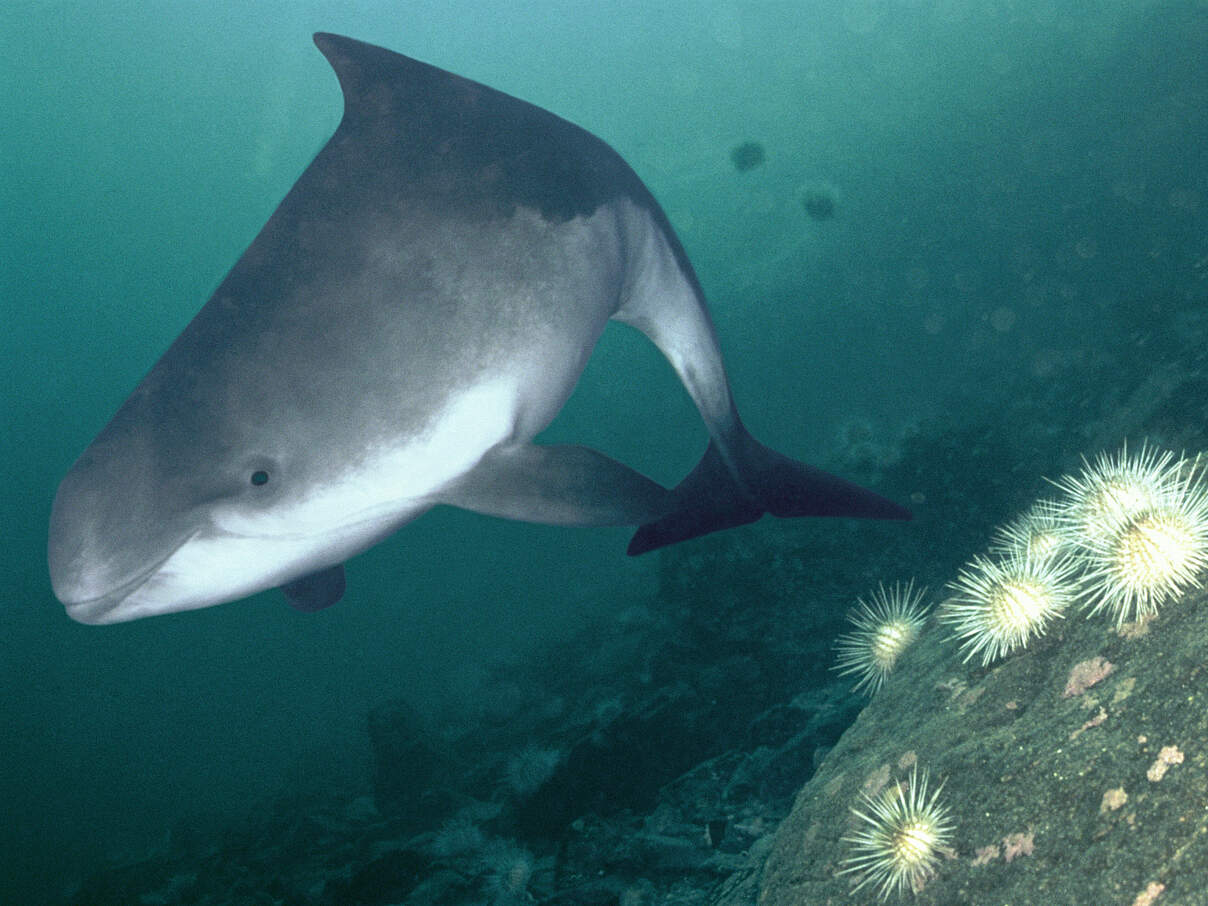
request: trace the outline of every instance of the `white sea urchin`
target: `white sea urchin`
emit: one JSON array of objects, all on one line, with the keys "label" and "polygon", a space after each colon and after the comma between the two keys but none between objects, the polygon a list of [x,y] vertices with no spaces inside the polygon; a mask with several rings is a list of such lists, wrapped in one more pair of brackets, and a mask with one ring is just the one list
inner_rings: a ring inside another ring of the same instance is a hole
[{"label": "white sea urchin", "polygon": [[875,795],[861,794],[861,808],[852,807],[851,811],[862,823],[861,829],[842,839],[854,850],[843,862],[839,874],[856,874],[859,880],[852,892],[871,884],[879,889],[879,898],[885,902],[894,891],[900,893],[908,887],[917,893],[936,872],[941,850],[946,847],[951,836],[952,826],[947,808],[938,802],[943,783],[928,795],[928,775],[926,771],[919,775],[916,764],[907,785],[897,784]]},{"label": "white sea urchin", "polygon": [[859,675],[853,691],[866,691],[870,696],[880,689],[902,653],[917,637],[925,618],[925,609],[920,605],[926,588],[915,590],[913,580],[904,586],[896,582],[889,591],[881,584],[868,602],[858,598],[856,610],[848,617],[854,628],[852,632],[840,636],[836,641],[837,662],[834,667],[841,675]]},{"label": "white sea urchin", "polygon": [[963,568],[950,586],[954,595],[940,606],[938,619],[953,628],[953,637],[962,639],[965,663],[980,652],[984,666],[1026,644],[1030,638],[1041,635],[1051,619],[1061,617],[1074,596],[1075,587],[1071,581],[1072,565],[1068,558],[1044,558],[1015,555],[996,562],[975,554],[970,564]]},{"label": "white sea urchin", "polygon": [[1188,587],[1200,585],[1199,575],[1208,564],[1208,490],[1201,481],[1198,458],[1193,464],[1185,462],[1167,478],[1161,497],[1144,508],[1130,514],[1111,529],[1088,538],[1085,545],[1086,573],[1084,579],[1086,604],[1094,614],[1105,609],[1119,625],[1155,613],[1159,605],[1179,594]]},{"label": "white sea urchin", "polygon": [[1053,483],[1065,494],[1059,504],[1058,519],[1062,526],[1063,535],[1074,545],[1086,545],[1110,534],[1130,517],[1159,503],[1178,483],[1182,461],[1175,462],[1173,454],[1143,443],[1139,452],[1130,457],[1126,443],[1117,454],[1100,453],[1092,464],[1084,458],[1082,471],[1077,475],[1067,475]]},{"label": "white sea urchin", "polygon": [[1039,559],[1055,557],[1065,552],[1069,545],[1068,539],[1063,534],[1059,505],[1052,500],[1040,499],[1021,515],[995,530],[990,543],[991,552],[1007,556],[1028,556]]}]

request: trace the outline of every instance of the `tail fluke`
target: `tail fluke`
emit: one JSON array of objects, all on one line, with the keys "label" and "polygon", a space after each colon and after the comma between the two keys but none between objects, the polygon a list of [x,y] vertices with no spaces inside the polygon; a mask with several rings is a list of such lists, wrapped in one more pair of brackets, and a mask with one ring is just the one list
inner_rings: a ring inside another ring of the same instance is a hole
[{"label": "tail fluke", "polygon": [[756,521],[766,512],[778,517],[822,516],[883,519],[911,519],[911,513],[894,502],[843,479],[791,459],[764,446],[744,432],[733,450],[734,463],[727,464],[715,442],[711,442],[700,462],[673,492],[679,504],[675,512],[640,527],[628,545],[628,554],[635,555],[706,534]]}]

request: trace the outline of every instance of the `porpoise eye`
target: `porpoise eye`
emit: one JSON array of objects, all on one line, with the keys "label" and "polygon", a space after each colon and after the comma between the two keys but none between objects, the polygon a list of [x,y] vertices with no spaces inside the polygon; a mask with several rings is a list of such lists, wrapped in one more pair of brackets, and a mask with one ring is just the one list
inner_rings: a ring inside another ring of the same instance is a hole
[{"label": "porpoise eye", "polygon": [[258,470],[253,472],[250,478],[251,484],[254,486],[262,486],[268,483],[269,479],[269,475],[267,471],[262,470]]}]

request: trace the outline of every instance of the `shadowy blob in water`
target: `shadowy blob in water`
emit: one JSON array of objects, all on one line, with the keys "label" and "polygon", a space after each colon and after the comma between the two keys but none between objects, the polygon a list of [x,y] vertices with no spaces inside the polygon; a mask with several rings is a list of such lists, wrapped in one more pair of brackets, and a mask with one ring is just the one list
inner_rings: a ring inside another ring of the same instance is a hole
[{"label": "shadowy blob in water", "polygon": [[802,199],[803,207],[811,218],[818,221],[832,219],[835,215],[836,204],[834,197],[825,192],[817,190],[806,191]]},{"label": "shadowy blob in water", "polygon": [[766,157],[764,147],[758,142],[745,142],[733,147],[730,156],[735,167],[738,172],[747,172],[762,164]]}]

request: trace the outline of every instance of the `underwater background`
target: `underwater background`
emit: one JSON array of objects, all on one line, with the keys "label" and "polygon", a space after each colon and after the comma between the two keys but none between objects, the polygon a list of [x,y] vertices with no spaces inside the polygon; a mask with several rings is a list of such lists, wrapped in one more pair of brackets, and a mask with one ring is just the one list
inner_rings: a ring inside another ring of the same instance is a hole
[{"label": "underwater background", "polygon": [[[1060,434],[1054,471],[1125,440],[1104,427],[1114,402],[1084,392],[1123,346],[1134,374],[1160,374],[1181,349],[1180,320],[1203,312],[1208,284],[1208,4],[1029,0],[827,0],[773,3],[492,3],[480,2],[14,3],[0,6],[0,56],[8,78],[0,100],[0,278],[5,542],[0,725],[0,903],[61,903],[98,866],[137,860],[166,846],[175,827],[220,827],[278,791],[369,790],[373,771],[365,724],[371,708],[401,698],[449,738],[499,711],[498,670],[653,599],[686,554],[625,558],[628,529],[560,529],[503,522],[449,510],[433,512],[349,564],[346,599],[320,614],[295,614],[276,592],[221,607],[109,627],[74,625],[51,594],[45,563],[46,516],[58,480],[212,291],[340,120],[340,89],[310,37],[317,29],[342,33],[422,59],[545,107],[608,140],[635,169],[669,213],[709,297],[740,410],[755,435],[778,450],[876,486],[920,437],[994,419],[1003,387],[1044,388],[1003,433]],[[569,405],[544,438],[593,445],[668,485],[679,481],[704,450],[705,430],[670,370],[639,334],[609,328]],[[953,497],[975,500],[1025,477],[967,467],[982,451],[954,442],[919,470],[954,476]],[[882,485],[921,517],[827,554],[859,576],[886,538],[926,527],[928,498],[907,482]],[[832,599],[811,593],[808,576],[836,570],[801,546],[799,607],[843,611],[879,573]],[[977,545],[956,522],[929,553],[946,565]],[[1203,434],[1204,400],[1192,393],[1186,428],[1176,448]],[[983,530],[990,516],[975,513],[967,531]],[[767,520],[740,533],[774,532]]]}]

